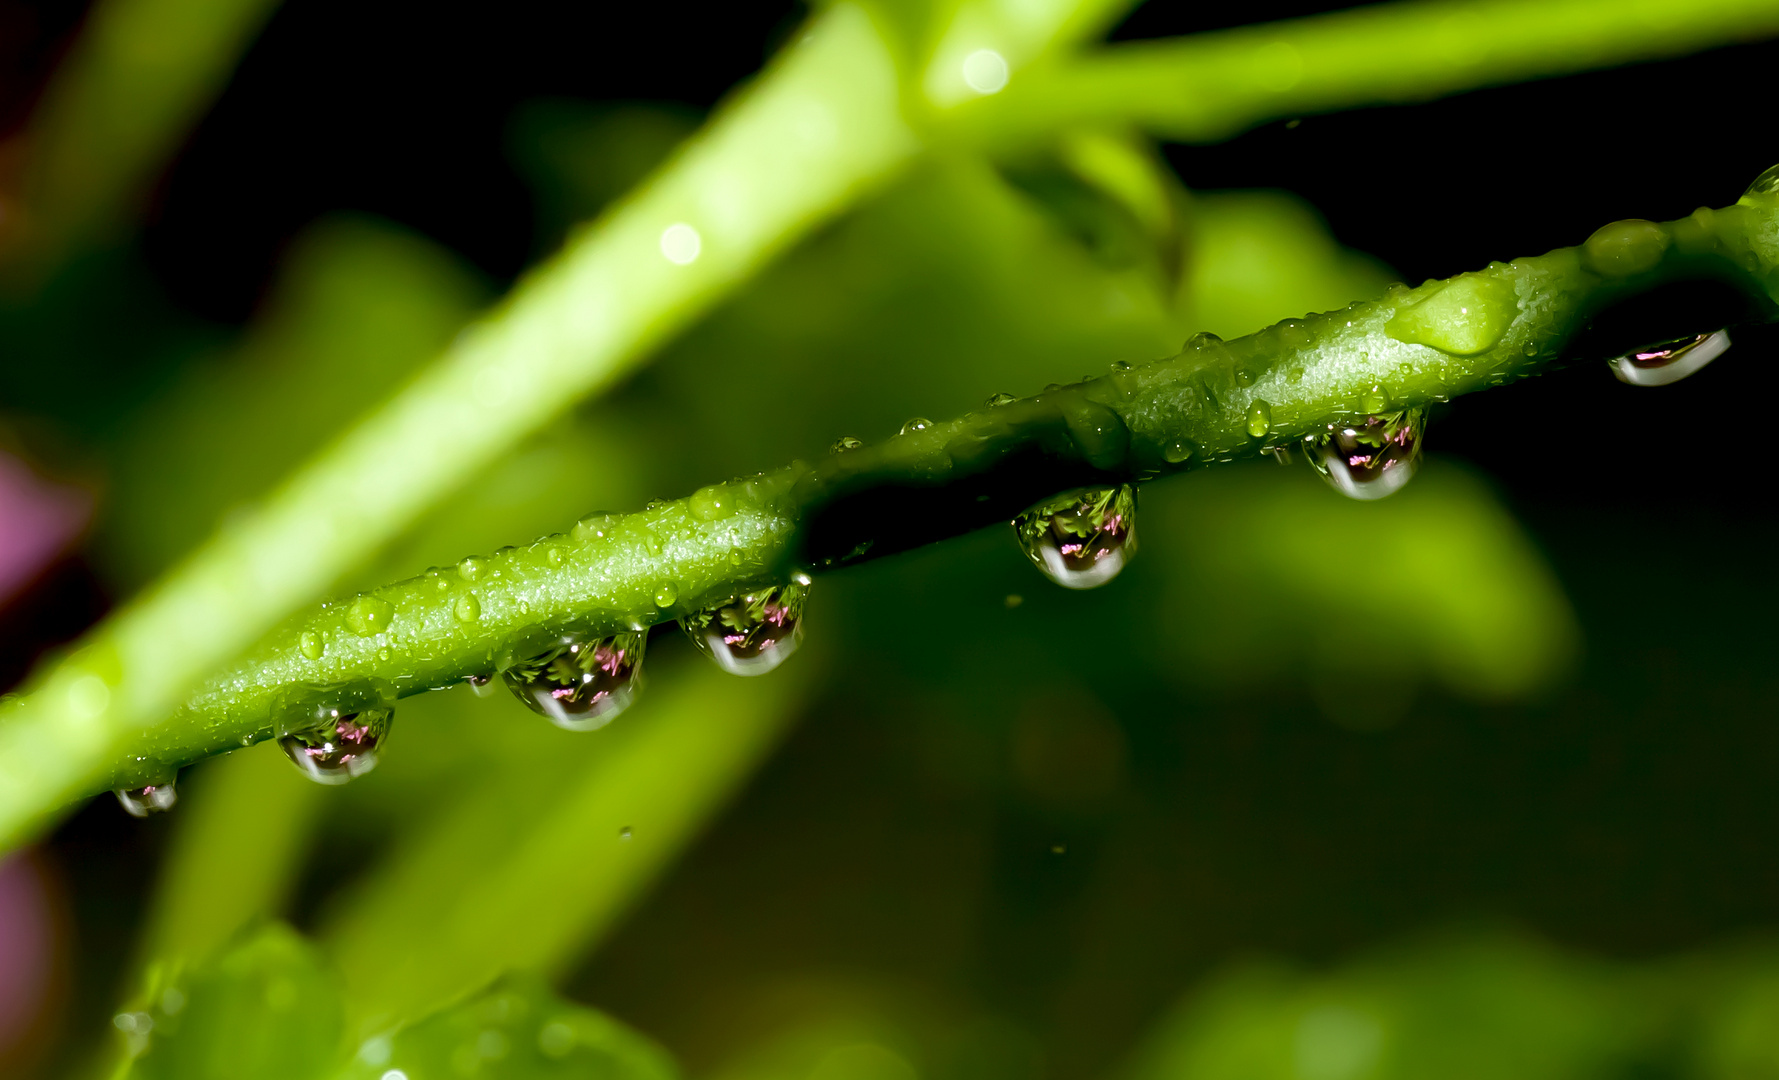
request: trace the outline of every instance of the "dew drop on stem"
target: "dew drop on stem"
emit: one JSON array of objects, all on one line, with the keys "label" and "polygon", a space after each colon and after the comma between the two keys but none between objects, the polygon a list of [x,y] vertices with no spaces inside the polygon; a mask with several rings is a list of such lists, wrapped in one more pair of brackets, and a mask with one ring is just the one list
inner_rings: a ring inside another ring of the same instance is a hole
[{"label": "dew drop on stem", "polygon": [[502,676],[508,687],[521,702],[559,727],[571,731],[592,731],[607,725],[633,703],[642,686],[641,669],[647,641],[645,632],[627,632],[596,640],[568,637],[552,650],[506,670]]},{"label": "dew drop on stem", "polygon": [[1719,330],[1637,348],[1611,360],[1610,365],[1615,376],[1622,382],[1637,386],[1659,386],[1673,383],[1694,374],[1726,351],[1732,344],[1727,330]]},{"label": "dew drop on stem", "polygon": [[843,436],[832,444],[829,449],[831,454],[839,454],[862,448],[864,444],[860,439],[850,436]]},{"label": "dew drop on stem", "polygon": [[1015,518],[1012,525],[1021,549],[1039,570],[1056,583],[1070,589],[1087,589],[1102,585],[1116,577],[1136,551],[1135,518],[1136,491],[1129,484],[1115,487],[1079,490],[1036,505]]},{"label": "dew drop on stem", "polygon": [[1013,394],[1001,392],[993,395],[987,399],[985,403],[987,407],[995,408],[1010,404],[1016,400]]},{"label": "dew drop on stem", "polygon": [[745,594],[731,603],[703,610],[681,620],[681,625],[696,646],[726,672],[744,676],[761,675],[771,671],[796,651],[802,636],[801,618],[807,595],[807,585],[800,581]]},{"label": "dew drop on stem", "polygon": [[1303,445],[1308,461],[1339,493],[1358,500],[1379,500],[1401,489],[1413,476],[1419,464],[1421,439],[1425,426],[1425,410],[1412,409],[1383,416],[1373,416],[1359,424],[1331,426],[1327,434],[1305,438]]},{"label": "dew drop on stem", "polygon": [[917,417],[906,421],[900,430],[900,434],[906,435],[927,430],[933,426],[932,422],[925,418]]},{"label": "dew drop on stem", "polygon": [[174,781],[170,780],[163,783],[153,784],[131,789],[116,789],[115,794],[122,809],[132,817],[145,818],[155,813],[167,812],[177,803],[177,794]]},{"label": "dew drop on stem", "polygon": [[319,783],[333,785],[343,784],[372,770],[376,766],[381,745],[386,740],[393,718],[393,709],[371,708],[355,713],[343,713],[331,709],[323,722],[307,730],[286,734],[280,738],[280,746],[295,766],[308,778]]}]

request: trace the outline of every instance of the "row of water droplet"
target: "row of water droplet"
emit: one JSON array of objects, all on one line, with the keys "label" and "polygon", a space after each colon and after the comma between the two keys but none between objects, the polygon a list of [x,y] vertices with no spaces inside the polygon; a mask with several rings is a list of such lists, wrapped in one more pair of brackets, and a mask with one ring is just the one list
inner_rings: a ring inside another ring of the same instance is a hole
[{"label": "row of water droplet", "polygon": [[[569,635],[548,651],[497,673],[521,703],[565,730],[588,731],[604,727],[633,703],[641,689],[647,631],[632,631],[597,639]],[[1123,484],[1075,491],[1035,505],[1012,520],[1013,531],[1024,554],[1049,579],[1066,589],[1091,589],[1113,580],[1136,552],[1136,488]],[[1302,439],[1307,461],[1337,492],[1357,500],[1376,500],[1402,489],[1418,468],[1426,410],[1411,408],[1369,416]],[[756,591],[682,619],[681,626],[704,655],[734,675],[759,675],[773,670],[798,648],[809,579],[800,573],[793,582]],[[393,709],[373,708],[351,713],[331,712],[315,727],[279,738],[284,752],[306,777],[324,784],[342,784],[373,769],[391,725]],[[1669,385],[1698,371],[1730,347],[1727,329],[1636,348],[1610,361],[1611,371],[1624,383],[1641,386]],[[172,781],[115,792],[124,809],[137,818],[172,808],[177,797]],[[469,678],[477,693],[491,693],[494,674]],[[904,434],[926,430],[931,422],[916,418],[902,428]],[[847,452],[863,444],[847,437],[834,444],[833,452]],[[987,401],[992,408],[1013,402],[1012,395],[998,394]]]}]

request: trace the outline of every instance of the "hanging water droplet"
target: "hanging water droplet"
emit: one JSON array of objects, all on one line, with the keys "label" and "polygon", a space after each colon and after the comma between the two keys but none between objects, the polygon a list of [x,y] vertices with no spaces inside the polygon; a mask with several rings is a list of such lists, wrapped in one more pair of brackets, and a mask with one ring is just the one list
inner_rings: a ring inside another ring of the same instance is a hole
[{"label": "hanging water droplet", "polygon": [[393,710],[388,708],[372,708],[345,714],[333,709],[321,724],[309,730],[287,734],[279,739],[281,747],[296,767],[311,780],[328,785],[343,784],[372,770],[376,765],[381,744],[386,739],[393,717]]},{"label": "hanging water droplet", "polygon": [[1401,489],[1418,469],[1421,441],[1425,425],[1425,410],[1412,409],[1382,417],[1372,417],[1362,424],[1332,428],[1328,434],[1306,438],[1303,444],[1308,461],[1341,494],[1360,500],[1381,499]]},{"label": "hanging water droplet", "polygon": [[657,607],[664,608],[670,607],[676,602],[678,595],[676,586],[669,582],[661,585],[657,590],[654,596],[654,601]]},{"label": "hanging water droplet", "polygon": [[829,448],[830,454],[840,454],[861,448],[865,445],[862,440],[851,436],[843,436],[835,441]]},{"label": "hanging water droplet", "polygon": [[807,585],[794,582],[741,596],[731,603],[699,612],[681,620],[681,625],[697,647],[730,674],[749,676],[770,672],[796,651],[802,637],[801,617],[807,594]]},{"label": "hanging water droplet", "polygon": [[989,407],[998,407],[1013,403],[1016,399],[1015,396],[1009,393],[1001,392],[993,395],[987,399],[986,404]]},{"label": "hanging water droplet", "polygon": [[313,630],[304,630],[300,637],[300,650],[306,658],[312,661],[318,660],[323,656],[325,645],[322,635],[318,632]]},{"label": "hanging water droplet", "polygon": [[487,697],[494,693],[493,675],[479,674],[466,677],[466,682],[477,697]]},{"label": "hanging water droplet", "polygon": [[502,675],[511,692],[530,708],[565,730],[588,731],[604,727],[634,701],[642,686],[641,668],[646,646],[646,632],[626,632],[595,641],[567,637],[556,649],[506,670]]},{"label": "hanging water droplet", "polygon": [[1726,351],[1732,342],[1726,329],[1634,349],[1610,362],[1613,373],[1620,381],[1637,386],[1657,386],[1671,384],[1694,374]]},{"label": "hanging water droplet", "polygon": [[1135,552],[1135,489],[1128,484],[1112,488],[1083,490],[1040,503],[1022,514],[1011,523],[1023,551],[1042,572],[1065,588],[1086,589],[1101,585],[1115,578]]},{"label": "hanging water droplet", "polygon": [[123,810],[134,818],[145,818],[154,813],[165,812],[171,809],[178,800],[174,781],[170,780],[164,783],[148,785],[132,789],[117,789],[114,793]]},{"label": "hanging water droplet", "polygon": [[1271,415],[1269,403],[1263,400],[1255,400],[1247,412],[1247,430],[1251,437],[1262,438],[1271,430]]},{"label": "hanging water droplet", "polygon": [[1363,396],[1361,400],[1362,411],[1375,415],[1382,414],[1386,409],[1389,403],[1388,394],[1381,385],[1373,385]]},{"label": "hanging water droplet", "polygon": [[1181,464],[1189,461],[1195,450],[1194,444],[1189,440],[1177,438],[1169,441],[1163,449],[1163,458],[1170,464]]},{"label": "hanging water droplet", "polygon": [[905,435],[928,430],[933,426],[931,421],[920,416],[909,420],[902,425],[899,433]]}]

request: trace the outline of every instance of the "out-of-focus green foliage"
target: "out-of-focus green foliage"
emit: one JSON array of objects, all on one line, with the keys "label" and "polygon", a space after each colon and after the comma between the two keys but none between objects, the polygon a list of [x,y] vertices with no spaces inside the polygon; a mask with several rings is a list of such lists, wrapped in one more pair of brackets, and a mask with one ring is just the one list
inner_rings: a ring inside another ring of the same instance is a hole
[{"label": "out-of-focus green foliage", "polygon": [[583,1080],[673,1080],[678,1071],[662,1049],[599,1012],[560,1001],[536,978],[515,976],[402,1027],[388,1027],[363,1040],[342,1041],[342,1030],[355,1002],[344,996],[337,978],[310,943],[278,923],[254,931],[212,961],[189,969],[161,968],[152,973],[143,1008],[120,1013],[116,1023],[129,1042],[129,1059],[118,1075],[143,1080],[221,1080],[248,1076],[270,1080],[323,1080],[363,1077],[483,1077],[493,1080],[576,1078]]}]

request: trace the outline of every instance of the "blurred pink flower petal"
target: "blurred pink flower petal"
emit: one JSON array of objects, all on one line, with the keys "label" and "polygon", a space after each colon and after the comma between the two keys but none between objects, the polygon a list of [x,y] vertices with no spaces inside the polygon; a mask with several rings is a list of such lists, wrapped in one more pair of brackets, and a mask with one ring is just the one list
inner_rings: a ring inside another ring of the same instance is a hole
[{"label": "blurred pink flower petal", "polygon": [[54,915],[46,884],[37,866],[23,853],[16,853],[0,862],[0,1059],[24,1037],[43,1009],[52,976]]},{"label": "blurred pink flower petal", "polygon": [[77,489],[46,483],[15,458],[0,452],[0,604],[15,594],[71,543],[85,525],[92,508],[91,496]]}]

